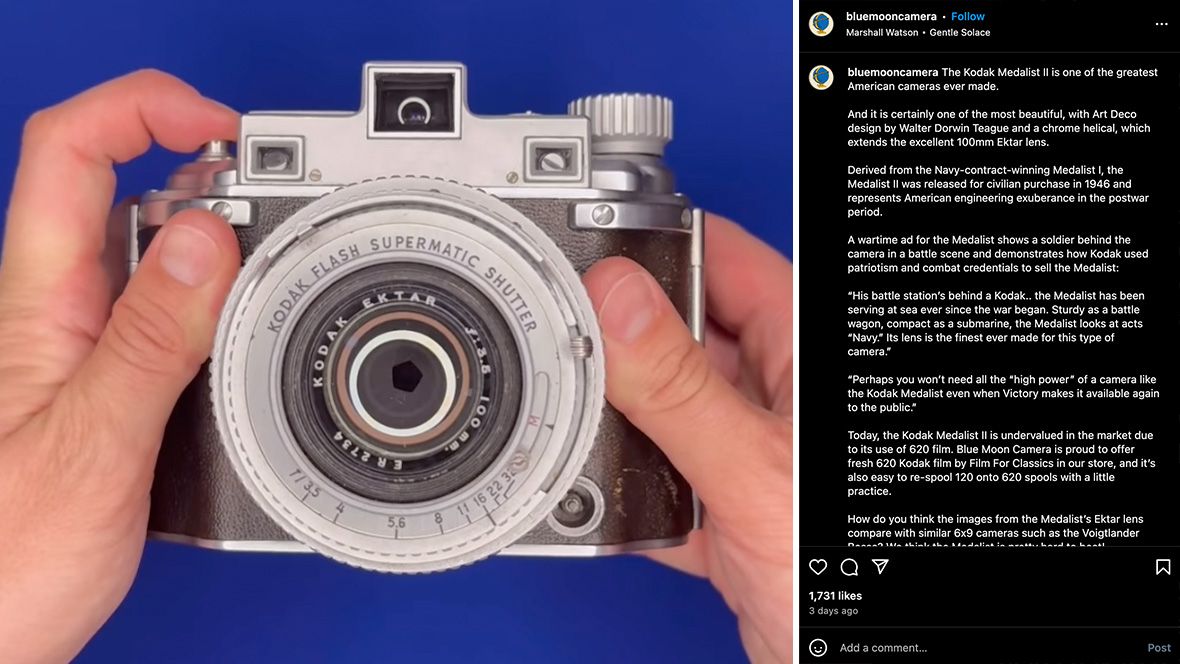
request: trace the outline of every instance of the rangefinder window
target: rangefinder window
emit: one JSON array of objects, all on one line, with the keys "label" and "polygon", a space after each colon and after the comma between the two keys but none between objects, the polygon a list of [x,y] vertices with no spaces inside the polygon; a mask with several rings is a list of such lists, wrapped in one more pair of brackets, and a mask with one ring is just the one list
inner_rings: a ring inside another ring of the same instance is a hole
[{"label": "rangefinder window", "polygon": [[392,72],[376,74],[374,87],[376,108],[374,115],[374,130],[378,132],[452,132],[454,128],[454,75],[446,73],[408,73]]}]

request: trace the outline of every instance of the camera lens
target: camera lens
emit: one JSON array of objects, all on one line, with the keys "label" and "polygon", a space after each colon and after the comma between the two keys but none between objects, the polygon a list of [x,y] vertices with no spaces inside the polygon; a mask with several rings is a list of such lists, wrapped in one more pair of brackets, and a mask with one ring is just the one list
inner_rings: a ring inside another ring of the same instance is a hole
[{"label": "camera lens", "polygon": [[416,502],[440,496],[468,483],[488,466],[505,444],[518,417],[521,370],[516,345],[501,315],[476,287],[451,272],[410,262],[373,266],[347,276],[315,300],[295,326],[285,357],[285,409],[296,439],[312,461],[335,483],[362,496],[386,502]]},{"label": "camera lens", "polygon": [[412,446],[429,440],[439,429],[453,423],[470,391],[473,380],[470,359],[458,337],[437,319],[393,305],[375,316],[360,316],[341,332],[337,352],[331,356],[328,380],[334,390],[329,399],[340,407],[348,428],[362,434],[365,439],[389,445]]},{"label": "camera lens", "polygon": [[[312,550],[353,565],[394,572],[429,572],[482,560],[542,526],[569,537],[594,530],[606,511],[601,490],[579,477],[598,438],[613,447],[613,428],[602,429],[605,408],[604,361],[592,304],[571,261],[537,223],[500,199],[466,185],[432,178],[389,176],[360,182],[307,202],[275,226],[246,261],[226,303],[210,364],[211,406],[225,454],[242,485],[266,516]],[[393,88],[402,98],[420,96],[431,105],[431,124],[438,122],[438,107],[426,95]],[[557,223],[566,208],[559,204],[546,219]],[[566,496],[572,487],[586,487],[585,495]],[[460,81],[453,68],[447,80]]]}]

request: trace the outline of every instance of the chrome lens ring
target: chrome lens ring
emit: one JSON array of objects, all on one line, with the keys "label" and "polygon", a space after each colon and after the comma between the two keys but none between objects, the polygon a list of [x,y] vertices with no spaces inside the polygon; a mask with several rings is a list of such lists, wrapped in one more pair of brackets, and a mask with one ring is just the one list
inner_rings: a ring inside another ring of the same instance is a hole
[{"label": "chrome lens ring", "polygon": [[[213,402],[221,438],[242,483],[268,515],[295,538],[323,554],[352,565],[391,572],[426,572],[451,568],[479,560],[511,544],[545,519],[574,483],[591,448],[605,402],[602,357],[573,352],[575,347],[602,347],[591,303],[568,259],[539,227],[504,202],[463,185],[426,178],[387,178],[353,185],[310,203],[275,230],[249,258],[234,286],[219,324],[211,366]],[[520,355],[522,381],[517,419],[502,449],[479,478],[442,497],[414,503],[389,503],[354,494],[331,482],[304,454],[287,424],[282,397],[282,357],[294,324],[316,297],[353,272],[388,263],[416,263],[446,270],[476,285],[507,321]]]}]

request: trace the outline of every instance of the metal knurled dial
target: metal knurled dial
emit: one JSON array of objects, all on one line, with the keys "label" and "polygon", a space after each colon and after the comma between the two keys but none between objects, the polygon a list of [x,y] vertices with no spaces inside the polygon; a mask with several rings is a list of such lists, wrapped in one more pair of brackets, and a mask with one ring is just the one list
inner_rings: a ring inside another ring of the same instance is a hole
[{"label": "metal knurled dial", "polygon": [[593,147],[592,152],[598,154],[644,154],[662,156],[666,145],[672,138],[672,101],[666,98],[655,94],[622,93],[590,96],[577,99],[569,104],[568,114],[589,117]]}]

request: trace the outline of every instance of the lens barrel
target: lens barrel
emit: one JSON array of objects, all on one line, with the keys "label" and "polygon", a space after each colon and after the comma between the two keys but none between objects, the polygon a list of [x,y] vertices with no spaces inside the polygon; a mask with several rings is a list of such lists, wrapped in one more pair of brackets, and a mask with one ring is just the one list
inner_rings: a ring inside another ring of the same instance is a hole
[{"label": "lens barrel", "polygon": [[445,495],[479,475],[502,449],[517,419],[522,381],[519,353],[506,322],[490,301],[468,282],[443,269],[412,263],[387,263],[349,274],[313,301],[297,323],[285,352],[283,401],[296,441],[322,472],[340,486],[370,499],[395,503],[419,502]]},{"label": "lens barrel", "polygon": [[574,485],[593,446],[605,404],[603,357],[585,350],[602,347],[593,308],[575,269],[545,231],[510,205],[480,190],[433,178],[391,177],[357,183],[304,204],[250,254],[232,289],[219,324],[210,366],[212,399],[219,437],[243,487],[269,518],[309,548],[351,565],[393,572],[427,572],[457,567],[500,551],[540,525]]}]

